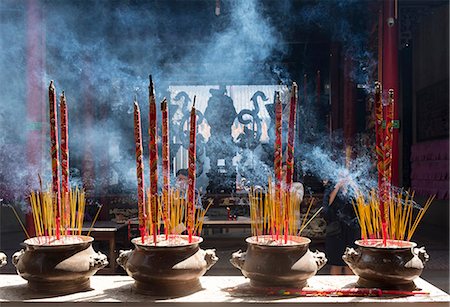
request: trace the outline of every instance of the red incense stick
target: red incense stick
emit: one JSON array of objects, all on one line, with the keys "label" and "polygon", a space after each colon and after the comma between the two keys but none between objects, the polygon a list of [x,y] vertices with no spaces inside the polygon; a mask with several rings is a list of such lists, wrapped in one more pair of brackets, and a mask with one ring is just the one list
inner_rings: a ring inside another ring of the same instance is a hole
[{"label": "red incense stick", "polygon": [[162,119],[162,161],[163,183],[163,195],[164,199],[163,212],[163,218],[165,222],[165,232],[166,240],[168,239],[169,227],[168,220],[169,214],[169,208],[171,208],[170,201],[171,201],[170,192],[170,159],[169,136],[168,106],[167,101],[165,97],[161,103]]},{"label": "red incense stick", "polygon": [[50,126],[51,153],[52,169],[52,185],[53,197],[55,198],[56,212],[56,236],[58,241],[60,238],[60,225],[61,221],[60,217],[61,211],[60,188],[59,164],[58,143],[58,130],[57,109],[56,96],[54,84],[52,79],[49,86],[49,104]]},{"label": "red incense stick", "polygon": [[286,183],[287,199],[284,205],[285,213],[285,223],[284,236],[285,244],[287,243],[289,214],[290,194],[293,178],[294,151],[295,141],[296,112],[297,98],[297,83],[293,82],[291,91],[290,104],[290,108],[288,130],[287,156],[286,159]]},{"label": "red incense stick", "polygon": [[193,105],[190,116],[190,138],[188,156],[188,193],[188,216],[187,227],[189,242],[190,244],[192,241],[192,234],[194,226],[194,219],[195,195],[196,173],[196,115],[195,102],[196,98],[194,95],[194,100]]},{"label": "red incense stick", "polygon": [[139,107],[137,102],[135,99],[134,104],[134,132],[136,152],[136,171],[138,187],[138,209],[139,223],[139,227],[141,238],[141,242],[144,243],[145,241],[145,223],[146,219],[145,206],[145,191],[144,174],[143,151],[142,139],[141,124],[141,119]]},{"label": "red incense stick", "polygon": [[[282,104],[279,92],[276,92],[275,109],[275,137],[274,160],[274,168],[276,180],[275,183],[275,193],[276,201],[279,207],[279,212],[275,213],[281,215],[282,209],[281,183],[282,181]],[[279,236],[281,225],[275,225],[276,239],[277,241]],[[274,219],[278,221],[280,219]]]},{"label": "red incense stick", "polygon": [[151,211],[153,240],[155,245],[157,244],[157,235],[158,213],[157,188],[158,180],[158,173],[157,166],[158,160],[157,137],[157,124],[156,103],[155,98],[154,87],[151,74],[149,77],[149,155],[150,177],[150,200]]}]

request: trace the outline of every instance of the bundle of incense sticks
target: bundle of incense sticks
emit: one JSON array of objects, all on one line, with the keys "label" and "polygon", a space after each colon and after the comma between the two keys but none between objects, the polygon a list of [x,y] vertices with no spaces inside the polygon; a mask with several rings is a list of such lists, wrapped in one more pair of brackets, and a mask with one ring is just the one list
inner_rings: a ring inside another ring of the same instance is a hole
[{"label": "bundle of incense sticks", "polygon": [[283,160],[282,147],[282,104],[279,92],[275,92],[275,133],[274,156],[275,187],[273,192],[271,179],[269,179],[269,187],[266,192],[258,191],[251,189],[250,194],[252,229],[253,234],[257,236],[265,234],[272,234],[277,241],[282,234],[285,243],[287,243],[289,235],[296,234],[299,226],[297,222],[299,211],[300,202],[295,193],[291,191],[292,187],[294,164],[295,133],[297,106],[297,85],[294,81],[291,88],[287,143],[286,168],[285,176],[283,179],[282,158]]},{"label": "bundle of incense sticks", "polygon": [[[286,209],[282,211],[282,215],[274,214],[278,211],[279,205],[276,194],[274,192],[273,186],[271,178],[269,180],[268,189],[264,191],[260,189],[251,188],[249,194],[251,226],[252,235],[257,237],[265,235],[271,235],[271,239],[274,241],[280,240],[286,244],[290,237],[302,232],[312,219],[307,219],[315,200],[311,199],[307,208],[306,214],[302,220],[300,220],[300,202],[295,192],[289,192],[282,188],[281,193],[282,201]],[[275,235],[277,230],[281,231],[283,237]]]},{"label": "bundle of incense sticks", "polygon": [[388,239],[410,240],[418,224],[434,198],[433,196],[427,200],[423,208],[422,207],[414,218],[414,208],[413,193],[411,196],[407,193],[397,193],[393,191],[392,184],[392,160],[394,105],[394,93],[393,89],[389,89],[386,99],[383,98],[383,92],[381,82],[375,82],[375,121],[377,168],[378,174],[378,190],[376,194],[373,190],[366,198],[359,194],[356,200],[355,209],[359,219],[363,238],[382,238],[384,246]]},{"label": "bundle of incense sticks", "polygon": [[146,235],[152,236],[152,243],[157,244],[162,219],[166,240],[170,235],[181,234],[186,228],[189,238],[189,243],[192,243],[192,235],[201,232],[206,210],[196,207],[195,183],[196,179],[196,124],[195,96],[190,117],[189,164],[188,168],[189,184],[186,193],[171,188],[170,181],[169,118],[167,101],[165,97],[161,103],[162,121],[162,143],[163,189],[162,196],[158,195],[158,181],[157,126],[156,102],[154,84],[151,76],[149,76],[149,136],[150,168],[150,187],[147,191],[147,202],[144,193],[145,189],[144,176],[140,111],[137,101],[135,101],[134,123],[136,151],[136,169],[138,188],[138,203],[139,225],[142,243],[146,242]]},{"label": "bundle of incense sticks", "polygon": [[376,149],[378,178],[378,194],[381,223],[381,231],[384,246],[386,244],[387,236],[387,222],[388,216],[387,211],[387,207],[390,202],[391,179],[392,169],[391,164],[392,160],[393,122],[394,102],[393,98],[394,94],[392,89],[389,90],[389,95],[388,99],[383,101],[382,88],[382,84],[376,81],[375,88],[375,117]]},{"label": "bundle of incense sticks", "polygon": [[[150,224],[150,236],[153,237],[152,229],[159,229],[162,221],[165,229],[166,239],[170,240],[175,235],[179,235],[187,230],[188,220],[188,199],[185,192],[178,189],[171,189],[168,196],[163,194],[158,197],[159,210],[157,213],[157,225]],[[194,207],[193,211],[193,215],[191,219],[192,235],[200,235],[202,231],[205,216],[208,210],[213,203],[213,200],[209,200],[206,209]],[[163,218],[164,214],[164,209],[162,208],[165,204],[165,199],[166,197],[170,198],[168,203],[170,207],[166,209],[169,213],[166,219]],[[148,211],[151,206],[147,206]],[[148,190],[146,194],[150,194]],[[149,210],[148,214],[152,214]]]},{"label": "bundle of incense sticks", "polygon": [[[379,205],[380,201],[375,190],[372,190],[367,197],[358,192],[355,200],[353,204],[361,230],[361,236],[363,240],[368,239],[378,239],[386,237],[393,240],[401,240],[410,241],[422,218],[434,199],[434,196],[429,198],[422,208],[413,201],[414,194],[404,193],[400,192],[392,194],[388,202],[385,203],[387,217],[386,222],[386,226],[383,226],[382,213]],[[386,247],[386,243],[383,239],[383,243]],[[386,234],[382,233],[386,230]]]},{"label": "bundle of incense sticks", "polygon": [[[81,234],[85,210],[85,194],[84,190],[77,187],[71,187],[69,181],[69,166],[68,111],[67,104],[65,95],[63,91],[60,97],[60,112],[61,116],[60,127],[58,125],[58,110],[56,100],[56,89],[52,80],[49,86],[50,137],[51,145],[52,186],[44,191],[40,176],[39,176],[40,189],[37,191],[32,191],[30,195],[30,201],[36,235],[49,237],[55,236],[57,240],[61,240],[61,235]],[[94,223],[100,211],[100,207],[92,223]],[[58,173],[61,165],[61,179]],[[59,131],[61,139],[59,148]],[[62,155],[59,158],[59,149]]]},{"label": "bundle of incense sticks", "polygon": [[[56,227],[56,219],[54,207],[53,192],[49,189],[45,191],[31,191],[30,200],[34,224],[37,236],[56,236],[59,241],[58,230]],[[66,235],[74,234],[81,235],[85,211],[85,192],[77,187],[70,189],[68,193],[68,200],[69,204],[68,212],[66,212],[66,207],[64,207],[64,215],[67,219],[62,220],[61,229],[61,234]]]}]

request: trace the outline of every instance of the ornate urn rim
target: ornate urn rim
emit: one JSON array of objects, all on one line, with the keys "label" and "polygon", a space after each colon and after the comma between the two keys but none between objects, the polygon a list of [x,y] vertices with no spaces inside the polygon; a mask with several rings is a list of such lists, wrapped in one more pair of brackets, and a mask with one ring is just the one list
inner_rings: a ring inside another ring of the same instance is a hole
[{"label": "ornate urn rim", "polygon": [[64,247],[76,246],[88,244],[92,243],[94,240],[94,238],[90,236],[80,235],[65,235],[60,237],[62,239],[67,238],[71,238],[76,237],[81,239],[81,241],[75,242],[63,242],[56,244],[49,244],[49,239],[52,240],[56,239],[56,236],[40,236],[34,237],[24,240],[24,244],[28,247],[35,249],[52,249]]},{"label": "ornate urn rim", "polygon": [[385,250],[398,250],[415,248],[418,245],[414,242],[401,240],[394,240],[390,239],[386,240],[386,245],[383,245],[383,239],[367,239],[363,240],[356,240],[355,243],[358,246],[364,248],[376,249]]},{"label": "ornate urn rim", "polygon": [[[203,238],[199,236],[192,236],[192,241],[190,244],[188,241],[188,235],[176,235],[176,237],[180,237],[187,240],[181,244],[165,245],[156,245],[156,246],[151,242],[147,243],[142,243],[141,241],[141,237],[137,237],[132,239],[131,241],[136,247],[148,249],[161,249],[165,248],[172,249],[183,247],[193,246],[198,245],[203,242]],[[165,235],[163,234],[156,236],[165,240]]]},{"label": "ornate urn rim", "polygon": [[309,238],[300,236],[288,236],[289,240],[297,242],[294,244],[270,245],[263,242],[258,242],[256,238],[272,238],[272,236],[270,235],[263,235],[261,236],[254,236],[246,238],[246,242],[253,245],[270,248],[296,248],[307,245],[311,243],[311,241]]}]

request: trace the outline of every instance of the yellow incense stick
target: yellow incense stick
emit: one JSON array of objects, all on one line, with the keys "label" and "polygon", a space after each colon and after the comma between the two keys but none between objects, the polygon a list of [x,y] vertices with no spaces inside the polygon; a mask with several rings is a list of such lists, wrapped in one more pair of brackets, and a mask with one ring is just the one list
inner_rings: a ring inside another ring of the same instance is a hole
[{"label": "yellow incense stick", "polygon": [[97,210],[96,214],[90,226],[89,231],[88,230],[87,236],[89,236],[97,219],[101,210],[103,205],[100,205]]},{"label": "yellow incense stick", "polygon": [[11,208],[19,223],[27,237],[29,239],[30,237],[22,221],[17,213],[15,209],[12,205],[7,205]]}]

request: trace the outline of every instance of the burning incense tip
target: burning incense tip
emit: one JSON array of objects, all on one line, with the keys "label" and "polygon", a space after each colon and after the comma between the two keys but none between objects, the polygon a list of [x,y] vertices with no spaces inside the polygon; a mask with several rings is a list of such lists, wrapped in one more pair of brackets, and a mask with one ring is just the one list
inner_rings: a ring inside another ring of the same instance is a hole
[{"label": "burning incense tip", "polygon": [[193,108],[195,108],[196,99],[196,95],[194,95],[193,104]]},{"label": "burning incense tip", "polygon": [[393,99],[394,97],[393,98],[394,94],[394,90],[393,89],[389,89],[388,94],[390,99]]},{"label": "burning incense tip", "polygon": [[52,80],[50,81],[49,90],[54,91],[55,91],[54,81]]},{"label": "burning incense tip", "polygon": [[153,93],[154,89],[154,85],[153,83],[152,76],[150,73],[149,78],[149,88],[151,93]]},{"label": "burning incense tip", "polygon": [[381,91],[381,83],[378,81],[376,81],[375,84],[375,90],[378,95]]},{"label": "burning incense tip", "polygon": [[165,96],[161,102],[161,110],[164,110],[165,109],[167,104],[167,100]]}]

